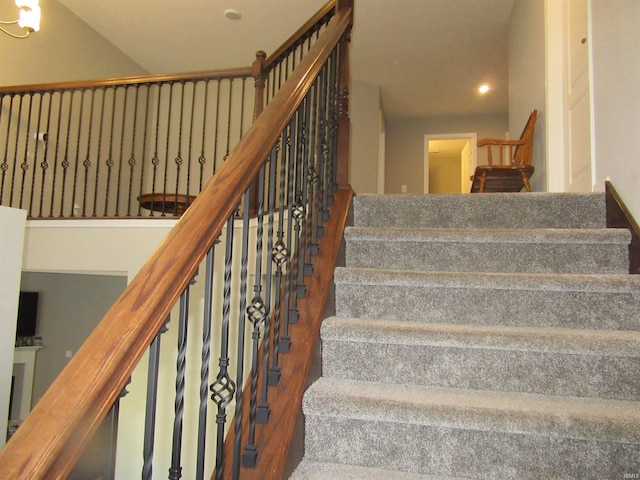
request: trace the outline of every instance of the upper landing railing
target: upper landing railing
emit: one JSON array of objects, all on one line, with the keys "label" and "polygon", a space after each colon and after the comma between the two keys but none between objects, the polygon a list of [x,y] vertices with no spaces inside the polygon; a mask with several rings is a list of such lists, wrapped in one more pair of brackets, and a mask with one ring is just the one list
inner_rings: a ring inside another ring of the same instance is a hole
[{"label": "upper landing railing", "polygon": [[161,75],[0,88],[0,205],[27,210],[30,219],[57,218],[163,217],[181,214],[215,173],[264,107],[283,84],[333,15],[333,10],[327,6],[321,10],[294,36],[269,58],[260,51],[254,64],[245,68],[174,75]]},{"label": "upper landing railing", "polygon": [[[168,234],[0,452],[0,480],[46,480],[67,479],[90,439],[110,409],[131,413],[118,435],[117,467],[131,469],[118,478],[162,478],[200,480],[211,478],[281,478],[294,429],[323,309],[329,289],[352,193],[347,183],[349,125],[348,108],[348,45],[354,10],[352,0],[337,0],[329,5],[336,12],[320,33],[292,43],[306,50],[286,76],[274,73],[280,69],[259,58],[256,70],[270,87],[261,112]],[[287,65],[286,54],[273,65]],[[165,89],[183,90],[175,81]],[[255,215],[250,214],[251,199],[255,198]],[[11,177],[14,187],[22,176]],[[125,388],[130,393],[118,400]]]}]

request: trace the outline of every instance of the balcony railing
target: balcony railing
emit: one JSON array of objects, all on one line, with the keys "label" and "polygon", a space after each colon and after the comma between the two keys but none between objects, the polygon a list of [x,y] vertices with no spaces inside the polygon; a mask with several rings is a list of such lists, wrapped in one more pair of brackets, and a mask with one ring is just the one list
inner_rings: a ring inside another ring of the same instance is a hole
[{"label": "balcony railing", "polygon": [[218,169],[264,107],[283,84],[331,18],[332,11],[323,9],[301,33],[268,58],[260,51],[253,65],[231,70],[105,80],[0,88],[0,205],[27,210],[30,219],[59,218],[165,217],[181,215]]}]

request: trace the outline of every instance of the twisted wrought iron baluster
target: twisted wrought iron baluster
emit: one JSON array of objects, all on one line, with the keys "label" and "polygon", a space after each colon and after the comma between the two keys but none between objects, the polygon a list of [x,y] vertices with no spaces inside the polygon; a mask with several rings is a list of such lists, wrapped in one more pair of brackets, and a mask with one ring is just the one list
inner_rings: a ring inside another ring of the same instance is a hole
[{"label": "twisted wrought iron baluster", "polygon": [[[281,145],[285,142],[285,131],[283,131],[269,162],[268,224],[267,239],[266,279],[267,277],[265,296],[267,309],[271,313],[272,295],[272,282],[274,254],[274,227],[275,199],[277,175],[277,160],[280,156],[282,151]],[[266,316],[264,329],[263,354],[262,368],[263,372],[261,386],[261,400],[258,405],[257,414],[257,423],[264,424],[268,422],[270,414],[270,408],[268,400],[268,394],[269,376],[267,372],[269,365],[269,359],[271,351],[271,332],[272,318],[270,314]],[[279,295],[278,290],[275,295]]]},{"label": "twisted wrought iron baluster", "polygon": [[276,279],[274,301],[274,313],[272,317],[274,322],[273,333],[273,343],[272,364],[269,369],[268,378],[269,385],[273,386],[278,385],[280,378],[279,356],[281,335],[280,332],[282,320],[281,306],[282,302],[282,278],[290,256],[285,237],[285,228],[284,223],[287,186],[286,181],[287,181],[290,164],[289,159],[292,155],[292,133],[294,126],[294,119],[292,118],[287,126],[286,145],[281,154],[280,176],[279,187],[279,207],[277,241],[271,251],[272,260],[276,266],[276,270],[275,279]]},{"label": "twisted wrought iron baluster", "polygon": [[82,135],[82,128],[84,124],[83,117],[84,112],[85,90],[83,89],[78,91],[80,96],[80,103],[78,115],[77,130],[76,147],[73,176],[71,198],[71,210],[70,217],[75,217],[76,212],[75,204],[76,206],[76,194],[78,177],[78,173],[80,161],[80,147]]},{"label": "twisted wrought iron baluster", "polygon": [[157,407],[157,396],[159,372],[160,355],[161,335],[168,331],[167,326],[170,320],[169,316],[150,345],[149,364],[147,376],[146,404],[145,415],[143,454],[143,459],[142,480],[151,480],[153,471],[153,461],[155,438],[155,431]]},{"label": "twisted wrought iron baluster", "polygon": [[236,379],[235,410],[235,419],[234,426],[235,430],[233,456],[233,474],[234,478],[238,478],[240,469],[241,457],[241,429],[243,414],[243,391],[244,373],[245,329],[247,309],[247,286],[248,264],[248,245],[250,210],[250,188],[245,191],[243,198],[241,256],[240,287],[239,307],[236,360]]},{"label": "twisted wrought iron baluster", "polygon": [[159,149],[160,112],[162,93],[162,85],[158,85],[156,89],[157,93],[156,103],[157,107],[156,112],[155,127],[154,153],[151,160],[152,168],[152,179],[150,212],[150,216],[154,216],[155,208],[155,201],[156,183],[158,171],[158,166],[160,163],[158,147]]},{"label": "twisted wrought iron baluster", "polygon": [[292,263],[296,265],[295,258],[297,244],[294,237],[298,232],[292,232],[294,222],[299,223],[294,219],[300,215],[299,202],[296,189],[297,183],[297,156],[298,144],[302,141],[301,136],[301,107],[299,107],[295,115],[295,129],[292,133],[287,167],[288,171],[287,190],[288,190],[287,205],[288,213],[286,238],[289,246],[294,246],[288,251],[285,276],[285,291],[283,307],[282,324],[282,331],[279,337],[278,342],[279,352],[287,353],[290,349],[291,341],[288,330],[289,324],[297,322],[297,317],[292,319],[290,313],[290,302],[292,286],[295,280],[292,277]]},{"label": "twisted wrought iron baluster", "polygon": [[[52,184],[56,186],[58,163],[58,155],[60,147],[61,124],[62,112],[63,99],[64,95],[64,90],[58,94],[59,101],[58,102],[58,115],[56,133],[56,138],[55,143],[56,147],[54,157],[54,162]],[[55,215],[53,214],[55,199],[55,193],[56,189],[52,187],[51,191],[50,206],[50,210],[49,217],[53,217]]]},{"label": "twisted wrought iron baluster", "polygon": [[[268,307],[262,296],[263,227],[264,209],[264,194],[265,166],[263,163],[258,175],[258,207],[256,244],[254,295],[247,309],[247,315],[253,326],[252,335],[252,360],[251,373],[249,423],[248,441],[243,453],[242,464],[246,467],[254,467],[257,461],[258,451],[255,441],[255,431],[257,411],[258,381],[259,348],[260,338],[260,330],[268,316]],[[274,155],[275,147],[271,150],[270,159]]]},{"label": "twisted wrought iron baluster", "polygon": [[204,473],[206,450],[206,442],[208,399],[209,365],[210,361],[211,341],[212,305],[215,251],[215,246],[219,241],[217,239],[207,253],[205,265],[204,309],[201,358],[200,385],[200,397],[198,423],[198,433],[196,467],[196,480],[200,480],[204,479],[205,471]]},{"label": "twisted wrought iron baluster", "polygon": [[[204,172],[204,168],[206,163],[205,146],[206,133],[208,108],[208,99],[209,87],[210,81],[204,81],[204,90],[203,113],[202,125],[201,148],[201,152],[198,158],[198,162],[200,167],[199,182],[198,191],[202,191]],[[194,96],[195,99],[195,93]]]},{"label": "twisted wrought iron baluster", "polygon": [[236,385],[230,378],[228,369],[229,363],[229,341],[230,319],[231,287],[231,276],[233,243],[234,215],[232,214],[227,221],[226,229],[225,262],[223,296],[222,322],[220,340],[219,371],[216,380],[209,388],[212,394],[211,399],[216,403],[218,410],[216,418],[217,427],[216,446],[216,469],[215,474],[216,480],[221,480],[223,476],[223,466],[224,438],[226,419],[226,408],[232,400],[236,390]]},{"label": "twisted wrought iron baluster", "polygon": [[68,170],[70,165],[69,158],[69,147],[71,131],[71,125],[73,116],[72,113],[74,110],[74,91],[70,91],[69,116],[68,116],[66,137],[65,144],[65,151],[63,161],[60,163],[63,170],[62,179],[62,189],[60,201],[60,209],[59,216],[64,218],[64,202],[66,191],[66,182]]},{"label": "twisted wrought iron baluster", "polygon": [[[173,436],[171,466],[169,470],[169,480],[179,480],[182,476],[181,456],[182,448],[182,438],[184,407],[185,380],[186,368],[187,334],[189,310],[189,298],[190,286],[187,286],[180,298],[180,305],[178,331],[178,346],[176,386],[175,407],[175,413],[173,429]],[[195,275],[189,284],[192,285],[195,281]]]}]

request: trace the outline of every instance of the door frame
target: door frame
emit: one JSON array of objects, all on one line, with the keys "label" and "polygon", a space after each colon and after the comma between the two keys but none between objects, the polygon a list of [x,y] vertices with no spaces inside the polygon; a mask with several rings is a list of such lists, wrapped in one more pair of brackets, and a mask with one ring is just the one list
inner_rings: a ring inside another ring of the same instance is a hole
[{"label": "door frame", "polygon": [[434,140],[447,140],[466,139],[469,141],[471,150],[471,161],[470,170],[474,171],[477,164],[477,133],[473,132],[469,133],[460,133],[438,134],[424,134],[424,157],[423,168],[424,172],[423,181],[423,193],[429,193],[429,141]]}]

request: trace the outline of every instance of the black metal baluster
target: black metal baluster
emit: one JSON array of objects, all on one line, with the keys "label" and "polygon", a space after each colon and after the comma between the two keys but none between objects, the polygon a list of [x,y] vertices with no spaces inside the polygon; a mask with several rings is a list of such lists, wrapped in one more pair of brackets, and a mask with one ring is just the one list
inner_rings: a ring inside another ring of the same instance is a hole
[{"label": "black metal baluster", "polygon": [[90,168],[92,164],[90,155],[92,142],[94,112],[95,104],[95,89],[90,89],[91,99],[89,120],[86,153],[83,163],[84,173],[84,180],[82,200],[82,217],[86,217],[89,174]]},{"label": "black metal baluster", "polygon": [[170,317],[168,317],[164,324],[152,342],[150,347],[148,372],[147,377],[146,402],[144,432],[143,459],[142,480],[151,480],[153,471],[153,462],[155,439],[155,433],[157,406],[158,394],[157,396],[159,373],[160,353],[161,335],[166,332]]},{"label": "black metal baluster", "polygon": [[108,216],[108,209],[110,188],[112,168],[114,164],[113,157],[113,147],[114,137],[115,119],[116,107],[117,87],[111,89],[112,93],[111,120],[109,130],[109,148],[108,157],[105,163],[107,170],[107,175],[104,208],[104,216]]},{"label": "black metal baluster", "polygon": [[60,143],[62,112],[64,94],[64,90],[57,95],[59,99],[58,104],[58,117],[56,125],[56,138],[55,143],[56,147],[53,162],[54,166],[53,171],[52,185],[50,201],[50,212],[49,216],[52,217],[54,216],[53,212],[54,210],[56,188],[55,187],[57,179],[58,160],[59,158],[58,154],[61,143]]},{"label": "black metal baluster", "polygon": [[[182,476],[181,456],[182,450],[182,440],[185,384],[187,339],[187,335],[189,308],[189,298],[190,286],[188,285],[182,294],[180,300],[179,320],[178,329],[178,346],[176,386],[175,407],[175,415],[174,420],[171,465],[169,472],[169,480],[179,480]],[[189,284],[192,285],[195,281],[195,275]]]},{"label": "black metal baluster", "polygon": [[40,141],[38,136],[38,132],[41,132],[42,110],[43,96],[43,92],[38,95],[39,100],[38,105],[37,124],[36,128],[34,149],[33,160],[33,166],[31,180],[30,196],[28,210],[28,216],[32,217],[34,216],[33,207],[34,196],[36,188],[36,183],[37,165],[39,150]]},{"label": "black metal baluster", "polygon": [[[275,149],[272,152],[269,163],[268,208],[268,217],[266,273],[265,299],[267,311],[271,313],[272,295],[272,281],[274,254],[274,226],[275,202],[277,183],[277,160],[282,151],[281,147],[285,140],[285,132],[283,131]],[[268,423],[270,414],[270,408],[268,400],[268,394],[269,376],[268,371],[271,348],[271,330],[272,318],[270,314],[265,319],[263,350],[263,357],[262,366],[263,372],[261,386],[261,400],[257,408],[257,423],[262,424]],[[275,293],[279,296],[279,291]]]},{"label": "black metal baluster", "polygon": [[101,161],[100,161],[102,149],[102,142],[104,130],[104,125],[105,109],[107,92],[106,88],[102,88],[102,101],[100,113],[100,122],[98,136],[98,145],[96,155],[96,173],[94,191],[93,211],[92,216],[97,218],[98,198],[100,175],[100,169]]},{"label": "black metal baluster", "polygon": [[33,93],[29,93],[29,102],[26,132],[25,139],[24,152],[24,156],[23,161],[21,165],[22,174],[21,179],[18,208],[22,209],[24,193],[25,183],[27,176],[28,169],[30,168],[29,161],[29,149],[30,137],[32,113],[33,101]]},{"label": "black metal baluster", "polygon": [[229,78],[229,94],[227,123],[226,142],[224,161],[228,158],[230,151],[230,139],[231,127],[232,109],[233,87],[233,80]]},{"label": "black metal baluster", "polygon": [[164,161],[164,176],[162,194],[162,203],[161,216],[166,216],[166,208],[167,204],[166,199],[167,189],[168,173],[170,146],[171,130],[173,95],[173,90],[174,84],[172,81],[169,85],[168,109],[167,118],[166,141]]},{"label": "black metal baluster", "polygon": [[243,199],[241,257],[239,308],[236,359],[236,370],[235,419],[234,426],[235,428],[233,462],[233,474],[234,478],[238,478],[240,469],[242,433],[241,429],[243,413],[244,354],[245,350],[245,329],[247,306],[247,286],[248,264],[248,244],[250,212],[250,187],[244,194]]},{"label": "black metal baluster", "polygon": [[129,171],[128,193],[127,198],[127,211],[126,216],[131,218],[131,210],[133,199],[133,183],[135,168],[137,161],[135,155],[137,125],[137,121],[140,84],[136,84],[130,87],[134,89],[133,116],[131,130],[131,149],[128,161]]},{"label": "black metal baluster", "polygon": [[[14,94],[9,95],[9,105],[7,114],[10,119],[6,122],[7,128],[5,138],[3,160],[2,164],[0,164],[1,179],[0,184],[0,204],[4,205],[4,190],[6,175],[9,168],[8,157],[8,152],[12,122],[10,121],[13,113],[13,106]],[[4,107],[4,102],[5,94],[0,97],[0,106]],[[4,108],[0,108],[0,119],[4,109]]]},{"label": "black metal baluster", "polygon": [[216,92],[215,115],[215,125],[213,134],[214,142],[213,160],[212,169],[212,175],[214,175],[216,171],[217,167],[218,143],[219,128],[220,106],[220,95],[221,83],[219,79],[216,80],[217,87]]},{"label": "black metal baluster", "polygon": [[79,90],[80,100],[80,105],[78,115],[78,124],[76,144],[76,155],[74,163],[74,171],[72,185],[71,208],[71,217],[75,217],[76,211],[76,194],[80,156],[80,149],[82,135],[83,119],[84,110],[85,90]]},{"label": "black metal baluster", "polygon": [[[43,216],[44,197],[44,189],[46,178],[46,174],[49,167],[48,158],[49,151],[50,139],[44,143],[44,148],[43,159],[40,165],[41,167],[41,175],[39,211],[38,216],[41,217]],[[49,95],[49,106],[47,110],[47,116],[46,127],[44,130],[49,136],[50,128],[51,115],[52,109],[53,95],[51,92],[47,92]]]},{"label": "black metal baluster", "polygon": [[156,100],[157,104],[157,108],[155,122],[155,130],[154,153],[151,161],[153,169],[152,179],[151,203],[150,208],[150,216],[154,216],[155,208],[155,201],[156,183],[158,170],[158,166],[160,162],[158,149],[159,143],[160,116],[162,92],[162,85],[157,85],[157,96]]},{"label": "black metal baluster", "polygon": [[20,130],[20,127],[22,123],[22,112],[23,108],[22,104],[24,96],[21,94],[18,109],[18,114],[16,124],[17,125],[14,151],[13,160],[13,166],[11,170],[11,185],[9,197],[9,201],[8,206],[14,206],[13,201],[15,186],[15,177],[17,172],[18,162]]},{"label": "black metal baluster", "polygon": [[123,102],[119,145],[120,149],[118,157],[117,171],[116,192],[115,209],[114,216],[116,217],[120,216],[120,201],[122,185],[122,172],[124,165],[124,134],[126,126],[127,114],[128,109],[129,89],[128,87],[123,87],[123,95],[124,97]]},{"label": "black metal baluster", "polygon": [[[198,192],[202,190],[203,183],[204,169],[206,162],[205,148],[206,130],[207,126],[208,106],[209,81],[205,81],[204,84],[205,86],[203,106],[202,132],[201,143],[201,152],[198,158],[198,162],[200,166],[200,174]],[[214,157],[214,164],[215,162],[215,155]]]},{"label": "black metal baluster", "polygon": [[66,191],[66,181],[68,170],[70,165],[69,160],[69,146],[71,131],[71,125],[73,114],[74,97],[75,91],[70,91],[69,109],[65,145],[65,151],[63,161],[61,162],[62,172],[62,185],[60,203],[60,209],[59,216],[64,218],[64,202]]},{"label": "black metal baluster", "polygon": [[[143,131],[143,136],[141,158],[140,182],[139,195],[143,195],[144,191],[145,167],[146,163],[145,160],[147,157],[147,140],[151,108],[149,107],[151,92],[151,86],[147,84],[146,93],[145,116]],[[138,202],[138,216],[142,216],[142,202]]]},{"label": "black metal baluster", "polygon": [[200,386],[200,397],[198,423],[198,434],[196,464],[196,480],[200,480],[204,479],[205,472],[206,440],[208,401],[209,373],[209,369],[211,345],[211,336],[213,292],[215,249],[216,240],[214,244],[209,250],[206,257],[205,268],[204,305],[201,359]]},{"label": "black metal baluster", "polygon": [[[290,171],[289,158],[291,157],[292,141],[295,117],[290,120],[287,130],[286,148],[284,148],[281,154],[281,158],[279,192],[279,211],[278,222],[277,241],[272,250],[272,259],[276,266],[276,279],[273,320],[274,324],[273,333],[273,343],[272,364],[269,369],[268,378],[268,382],[270,386],[278,385],[280,378],[279,356],[281,336],[280,333],[280,326],[282,322],[281,306],[282,302],[281,300],[282,294],[281,290],[283,274],[289,261],[290,254],[286,244],[284,223],[287,186],[286,180]],[[290,215],[288,221],[290,224]]]},{"label": "black metal baluster", "polygon": [[[253,326],[252,337],[252,355],[249,428],[248,438],[243,455],[243,466],[252,468],[256,465],[258,450],[255,444],[255,433],[257,410],[258,384],[258,375],[260,331],[268,315],[268,307],[262,296],[262,273],[263,251],[264,190],[265,172],[265,166],[263,163],[258,175],[258,207],[256,243],[254,295],[247,310],[247,315]],[[269,157],[274,158],[275,146]]]},{"label": "black metal baluster", "polygon": [[195,117],[196,93],[196,83],[191,81],[192,89],[192,95],[191,110],[189,132],[189,136],[187,160],[187,172],[186,189],[185,193],[188,197],[191,193],[191,179],[192,159],[193,137]]},{"label": "black metal baluster", "polygon": [[226,232],[224,283],[221,333],[220,338],[220,345],[219,370],[216,381],[209,388],[212,394],[211,399],[216,403],[218,410],[216,418],[217,427],[216,446],[216,480],[221,480],[223,476],[223,464],[224,438],[226,419],[226,408],[232,400],[237,387],[229,375],[229,342],[230,320],[231,286],[231,278],[233,243],[234,215],[232,214],[227,221]]},{"label": "black metal baluster", "polygon": [[174,160],[176,167],[176,173],[175,196],[173,208],[173,214],[178,216],[178,209],[179,199],[178,195],[180,191],[179,184],[181,169],[183,163],[183,159],[181,154],[182,150],[183,123],[184,111],[184,102],[185,86],[184,82],[181,82],[181,94],[180,107],[178,131],[178,148],[177,155]]}]

